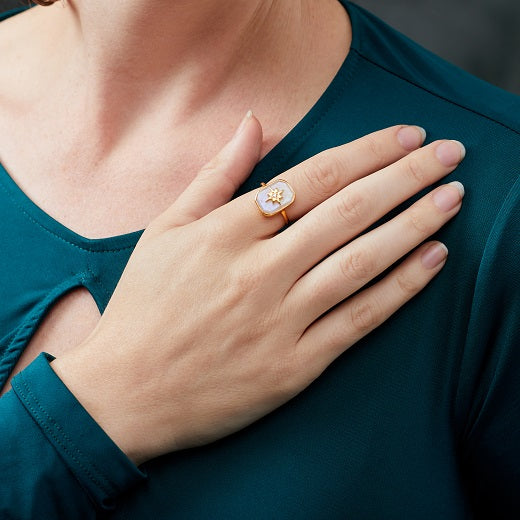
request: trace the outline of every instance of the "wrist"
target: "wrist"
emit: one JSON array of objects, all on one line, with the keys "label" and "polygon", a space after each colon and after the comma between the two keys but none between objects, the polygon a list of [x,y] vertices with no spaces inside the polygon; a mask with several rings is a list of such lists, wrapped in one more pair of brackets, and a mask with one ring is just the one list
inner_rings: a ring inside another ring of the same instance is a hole
[{"label": "wrist", "polygon": [[81,405],[118,447],[134,464],[138,465],[153,457],[153,447],[150,442],[154,434],[146,426],[152,423],[139,416],[138,407],[131,405],[133,390],[131,383],[127,378],[116,376],[117,368],[89,352],[88,348],[81,346],[71,352],[52,361],[51,367],[57,375]]}]

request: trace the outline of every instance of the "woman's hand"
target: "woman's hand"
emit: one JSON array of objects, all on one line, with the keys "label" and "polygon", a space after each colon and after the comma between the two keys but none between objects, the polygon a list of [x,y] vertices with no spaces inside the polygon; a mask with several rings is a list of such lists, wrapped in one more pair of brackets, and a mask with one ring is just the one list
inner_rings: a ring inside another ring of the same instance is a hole
[{"label": "woman's hand", "polygon": [[301,392],[339,355],[381,323],[423,288],[443,267],[447,251],[440,243],[424,244],[376,284],[362,291],[358,290],[430,236],[459,211],[463,194],[458,183],[438,188],[383,225],[363,235],[366,228],[414,194],[451,172],[465,155],[461,144],[441,140],[419,149],[424,138],[417,127],[393,127],[319,154],[279,176],[295,188],[296,200],[286,211],[293,224],[278,234],[284,223],[281,214],[267,219],[257,209],[253,192],[228,202],[258,160],[262,137],[260,125],[254,117],[246,117],[235,137],[199,175],[175,203],[148,226],[134,250],[113,295],[95,330],[77,349],[51,363],[55,371],[97,421],[128,456],[138,463],[167,452],[207,443],[245,427]]}]

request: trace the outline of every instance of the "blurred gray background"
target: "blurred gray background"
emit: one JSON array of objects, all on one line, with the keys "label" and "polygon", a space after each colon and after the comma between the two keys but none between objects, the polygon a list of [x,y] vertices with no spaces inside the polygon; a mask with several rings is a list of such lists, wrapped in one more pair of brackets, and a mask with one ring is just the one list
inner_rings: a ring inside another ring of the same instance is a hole
[{"label": "blurred gray background", "polygon": [[[359,0],[355,0],[358,4],[366,8],[419,43],[453,63],[484,79],[516,94],[520,94],[520,0]],[[0,11],[27,4],[29,0],[0,0]]]}]

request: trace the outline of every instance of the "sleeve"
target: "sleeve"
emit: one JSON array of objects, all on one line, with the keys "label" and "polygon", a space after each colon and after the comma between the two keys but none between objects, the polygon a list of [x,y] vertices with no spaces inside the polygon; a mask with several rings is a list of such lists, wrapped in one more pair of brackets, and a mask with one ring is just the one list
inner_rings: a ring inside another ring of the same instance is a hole
[{"label": "sleeve", "polygon": [[36,360],[12,380],[12,389],[0,399],[0,518],[21,520],[38,518],[53,519],[94,519],[98,510],[109,510],[116,508],[118,495],[141,482],[146,477],[126,456],[105,433],[74,397],[48,364],[53,358],[47,354],[41,354]]},{"label": "sleeve", "polygon": [[509,194],[495,222],[487,243],[477,277],[464,355],[459,377],[461,394],[467,394],[462,443],[463,469],[477,518],[520,518],[520,178]]}]

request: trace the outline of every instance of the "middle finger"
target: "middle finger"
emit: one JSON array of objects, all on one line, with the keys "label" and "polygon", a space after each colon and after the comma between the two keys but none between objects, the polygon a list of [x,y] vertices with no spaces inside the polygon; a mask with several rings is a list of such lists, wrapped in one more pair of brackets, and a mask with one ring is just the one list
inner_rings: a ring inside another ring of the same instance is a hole
[{"label": "middle finger", "polygon": [[391,210],[424,188],[439,180],[454,170],[465,154],[464,146],[457,141],[437,141],[414,152],[397,162],[348,186],[312,210],[289,228],[270,240],[269,249],[279,252],[283,255],[295,276],[299,277],[333,251],[351,240]]}]

